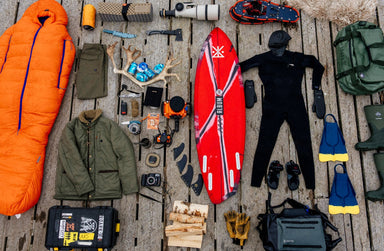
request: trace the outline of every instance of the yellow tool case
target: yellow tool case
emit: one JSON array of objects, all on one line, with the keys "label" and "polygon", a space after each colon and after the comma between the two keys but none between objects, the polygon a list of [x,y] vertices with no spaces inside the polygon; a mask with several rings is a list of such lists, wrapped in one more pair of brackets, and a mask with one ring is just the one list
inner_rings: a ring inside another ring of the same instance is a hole
[{"label": "yellow tool case", "polygon": [[79,248],[86,249],[90,251],[102,251],[111,250],[116,243],[116,240],[120,230],[120,222],[118,218],[118,211],[111,207],[78,208],[74,208],[66,206],[54,206],[49,209],[48,220],[45,244],[46,248],[52,251],[67,250],[71,250],[75,248]]}]

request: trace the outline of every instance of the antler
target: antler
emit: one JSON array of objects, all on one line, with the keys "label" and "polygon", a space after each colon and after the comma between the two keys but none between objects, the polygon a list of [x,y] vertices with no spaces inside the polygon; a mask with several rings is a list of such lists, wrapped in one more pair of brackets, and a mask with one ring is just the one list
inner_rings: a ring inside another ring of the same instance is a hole
[{"label": "antler", "polygon": [[180,61],[172,64],[176,59],[168,56],[167,60],[161,73],[157,75],[153,78],[148,81],[144,82],[139,81],[132,75],[127,72],[130,65],[135,60],[141,55],[141,51],[135,48],[131,49],[133,45],[129,45],[128,48],[123,48],[126,53],[127,58],[127,62],[123,69],[118,69],[114,60],[114,50],[117,43],[116,41],[113,45],[109,45],[107,49],[107,53],[112,62],[114,69],[113,68],[114,73],[123,75],[129,78],[133,82],[142,88],[145,86],[150,85],[154,83],[159,81],[163,81],[165,87],[167,83],[166,77],[171,77],[171,76],[175,77],[180,81],[178,74],[174,73],[168,73],[169,69],[170,69],[180,64]]}]

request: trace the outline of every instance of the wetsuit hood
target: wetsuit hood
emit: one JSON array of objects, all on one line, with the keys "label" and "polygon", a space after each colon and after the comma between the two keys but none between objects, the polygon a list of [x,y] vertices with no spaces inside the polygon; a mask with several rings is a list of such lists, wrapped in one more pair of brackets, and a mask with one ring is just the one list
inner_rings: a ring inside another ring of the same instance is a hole
[{"label": "wetsuit hood", "polygon": [[289,40],[291,39],[290,35],[286,32],[282,30],[278,30],[278,31],[273,32],[270,37],[268,44],[268,46],[274,55],[278,56],[282,56],[284,53],[288,44]]}]

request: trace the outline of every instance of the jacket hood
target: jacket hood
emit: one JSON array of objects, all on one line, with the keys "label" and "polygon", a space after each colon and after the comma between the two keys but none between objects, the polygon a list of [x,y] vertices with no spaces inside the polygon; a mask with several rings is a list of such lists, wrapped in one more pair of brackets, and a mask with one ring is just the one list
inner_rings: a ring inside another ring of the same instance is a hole
[{"label": "jacket hood", "polygon": [[41,23],[38,18],[45,17],[50,17],[44,22],[47,23],[52,23],[61,24],[66,26],[68,22],[68,19],[67,14],[65,10],[59,3],[54,0],[38,0],[38,1],[29,6],[25,12],[24,13],[22,18],[33,19],[31,20],[35,23],[41,24]]},{"label": "jacket hood", "polygon": [[82,123],[87,124],[95,122],[102,114],[102,110],[101,109],[98,109],[94,110],[90,110],[81,112],[80,116],[79,114],[79,119]]}]

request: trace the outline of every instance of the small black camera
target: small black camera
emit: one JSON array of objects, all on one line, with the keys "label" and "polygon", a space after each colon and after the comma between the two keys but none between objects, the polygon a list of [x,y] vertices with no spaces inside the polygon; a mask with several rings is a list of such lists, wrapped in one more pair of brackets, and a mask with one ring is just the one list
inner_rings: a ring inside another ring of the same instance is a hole
[{"label": "small black camera", "polygon": [[148,174],[143,174],[141,180],[141,185],[144,186],[160,186],[161,184],[161,174],[159,173],[150,173]]}]

